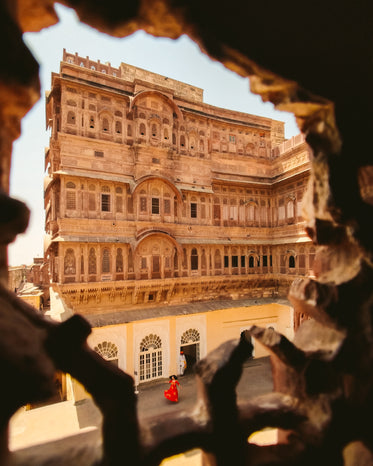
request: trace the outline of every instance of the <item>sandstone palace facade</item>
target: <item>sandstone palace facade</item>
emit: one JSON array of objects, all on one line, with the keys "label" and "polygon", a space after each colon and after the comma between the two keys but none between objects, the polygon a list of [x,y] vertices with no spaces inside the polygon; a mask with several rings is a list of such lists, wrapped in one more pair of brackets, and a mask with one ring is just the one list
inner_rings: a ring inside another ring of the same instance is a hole
[{"label": "sandstone palace facade", "polygon": [[301,134],[285,142],[283,122],[215,107],[204,103],[202,89],[122,63],[119,68],[64,51],[59,73],[53,73],[51,89],[46,98],[47,125],[51,129],[50,146],[46,153],[45,163],[48,173],[45,184],[46,236],[45,253],[49,266],[51,315],[60,321],[75,311],[85,315],[93,326],[92,345],[107,358],[117,361],[120,367],[139,376],[139,382],[166,375],[175,370],[178,351],[182,346],[194,361],[228,337],[236,336],[249,324],[258,322],[279,327],[286,333],[291,332],[293,324],[289,305],[284,300],[290,283],[298,276],[308,275],[316,251],[304,232],[301,205],[310,170],[309,150]]}]

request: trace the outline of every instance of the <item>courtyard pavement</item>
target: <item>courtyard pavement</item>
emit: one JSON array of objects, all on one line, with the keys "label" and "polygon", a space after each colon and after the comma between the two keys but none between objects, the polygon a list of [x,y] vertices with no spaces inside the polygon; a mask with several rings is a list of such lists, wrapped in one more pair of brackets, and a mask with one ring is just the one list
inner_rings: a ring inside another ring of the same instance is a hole
[{"label": "courtyard pavement", "polygon": [[[195,406],[197,394],[196,381],[194,374],[178,377],[180,385],[179,390],[179,403],[174,403],[164,398],[163,393],[169,386],[168,380],[150,382],[139,386],[138,403],[138,410],[140,419],[141,419],[175,411],[188,410]],[[273,387],[271,370],[269,357],[267,358],[253,359],[244,364],[243,372],[237,388],[237,400],[250,398],[273,391]]]},{"label": "courtyard pavement", "polygon": [[[19,410],[13,417],[10,424],[10,449],[14,450],[55,440],[81,432],[99,428],[101,424],[101,414],[90,398],[76,403],[67,401],[27,411],[23,409]],[[138,401],[138,410],[140,422],[146,422],[146,418],[193,408],[196,402],[196,379],[192,373],[179,378],[180,386],[178,403],[173,403],[163,397],[163,392],[169,385],[166,379],[146,383],[139,386]],[[270,361],[268,357],[251,360],[244,364],[243,372],[237,388],[237,395],[238,401],[271,392],[273,387]]]}]

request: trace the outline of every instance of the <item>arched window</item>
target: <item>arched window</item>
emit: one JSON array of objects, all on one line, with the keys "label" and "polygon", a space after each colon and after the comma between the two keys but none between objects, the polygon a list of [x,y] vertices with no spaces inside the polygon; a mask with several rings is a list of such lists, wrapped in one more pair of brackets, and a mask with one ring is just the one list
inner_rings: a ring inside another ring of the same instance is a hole
[{"label": "arched window", "polygon": [[90,248],[89,254],[88,267],[88,273],[91,274],[96,274],[97,272],[97,266],[95,249],[94,248]]},{"label": "arched window", "polygon": [[73,111],[69,111],[67,115],[67,123],[70,124],[74,124],[74,125],[76,124],[75,113]]},{"label": "arched window", "polygon": [[254,258],[255,257],[251,256],[249,258],[249,268],[253,268],[254,266]]},{"label": "arched window", "polygon": [[123,256],[122,249],[120,248],[118,248],[116,254],[116,272],[118,273],[122,273],[123,271]]},{"label": "arched window", "polygon": [[140,126],[140,134],[141,136],[145,136],[146,134],[146,128],[144,123],[141,123]]},{"label": "arched window", "polygon": [[132,129],[131,125],[127,125],[127,136],[131,137],[132,135]]},{"label": "arched window", "polygon": [[176,135],[174,132],[172,136],[172,141],[173,145],[176,145]]},{"label": "arched window", "polygon": [[66,250],[64,258],[64,275],[75,275],[76,273],[76,262],[75,255],[73,249],[70,248]]},{"label": "arched window", "polygon": [[289,258],[289,268],[295,268],[295,257],[292,255],[290,255]]},{"label": "arched window", "polygon": [[154,334],[150,334],[143,338],[140,344],[139,365],[139,376],[140,382],[154,379],[162,377],[163,371],[163,359],[162,342],[159,336]]},{"label": "arched window", "polygon": [[109,132],[110,128],[109,126],[109,122],[107,118],[105,116],[102,120],[102,131],[107,132]]},{"label": "arched window", "polygon": [[68,182],[66,185],[66,208],[69,210],[76,210],[76,193],[75,188],[76,190],[76,185],[72,182]]},{"label": "arched window", "polygon": [[94,348],[94,352],[95,351],[102,357],[106,360],[111,362],[112,364],[117,366],[118,364],[118,349],[116,345],[114,343],[106,341],[104,341],[95,346]]},{"label": "arched window", "polygon": [[118,121],[116,121],[115,124],[115,131],[117,134],[121,134],[122,132],[122,123]]},{"label": "arched window", "polygon": [[193,248],[191,252],[191,270],[198,270],[198,253],[196,248]]},{"label": "arched window", "polygon": [[92,116],[91,115],[89,122],[89,127],[92,129],[94,129],[95,125],[94,117]]},{"label": "arched window", "polygon": [[164,128],[164,139],[166,140],[170,139],[169,138],[168,128]]},{"label": "arched window", "polygon": [[158,132],[157,130],[157,126],[154,122],[151,127],[152,138],[153,137],[157,137]]},{"label": "arched window", "polygon": [[185,147],[185,137],[186,136],[182,135],[180,137],[180,145],[181,147]]},{"label": "arched window", "polygon": [[103,250],[102,263],[102,273],[110,273],[110,254],[109,249],[105,249]]}]

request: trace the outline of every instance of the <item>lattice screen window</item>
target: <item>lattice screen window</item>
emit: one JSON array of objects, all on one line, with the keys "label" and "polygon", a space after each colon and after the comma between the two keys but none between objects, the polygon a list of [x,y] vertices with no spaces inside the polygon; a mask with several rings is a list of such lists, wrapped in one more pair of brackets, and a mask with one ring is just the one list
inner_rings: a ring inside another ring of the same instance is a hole
[{"label": "lattice screen window", "polygon": [[89,193],[89,211],[95,211],[96,209],[96,197],[95,193]]},{"label": "lattice screen window", "polygon": [[76,185],[72,182],[68,182],[66,185],[67,190],[66,193],[66,208],[69,210],[76,210],[76,193],[75,188],[76,190]]},{"label": "lattice screen window", "polygon": [[197,203],[195,202],[191,202],[190,207],[190,214],[191,218],[197,218]]},{"label": "lattice screen window", "polygon": [[140,193],[140,212],[145,213],[147,212],[147,197],[146,193],[143,189]]},{"label": "lattice screen window", "polygon": [[191,270],[198,270],[198,253],[196,248],[193,248],[191,252]]},{"label": "lattice screen window", "polygon": [[[165,198],[164,201],[164,214],[166,215],[170,215],[171,213],[171,200],[169,198]],[[167,196],[169,196],[168,194]]]},{"label": "lattice screen window", "polygon": [[110,273],[110,252],[108,249],[104,249],[103,251],[102,262],[102,273]]},{"label": "lattice screen window", "polygon": [[122,195],[123,191],[121,187],[116,187],[115,191],[116,193],[116,210],[118,213],[122,213],[123,211],[123,197]]},{"label": "lattice screen window", "polygon": [[75,275],[76,271],[76,262],[75,255],[73,249],[70,248],[66,250],[64,258],[64,274],[67,275]]},{"label": "lattice screen window", "polygon": [[89,252],[89,261],[88,270],[89,274],[96,274],[97,268],[96,258],[96,254],[94,248],[91,248]]},{"label": "lattice screen window", "polygon": [[123,258],[122,249],[120,248],[117,249],[116,258],[116,272],[119,273],[123,272]]},{"label": "lattice screen window", "polygon": [[216,269],[220,269],[221,267],[221,257],[220,250],[216,250],[214,254],[214,265]]},{"label": "lattice screen window", "polygon": [[152,198],[152,214],[159,214],[160,212],[160,207],[159,198]]},{"label": "lattice screen window", "polygon": [[101,211],[106,212],[110,212],[110,194],[101,194]]}]

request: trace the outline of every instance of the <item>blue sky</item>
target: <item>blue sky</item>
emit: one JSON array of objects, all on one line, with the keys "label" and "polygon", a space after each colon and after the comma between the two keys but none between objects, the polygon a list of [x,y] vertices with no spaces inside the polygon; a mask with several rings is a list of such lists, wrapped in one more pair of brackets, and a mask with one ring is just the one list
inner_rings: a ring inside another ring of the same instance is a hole
[{"label": "blue sky", "polygon": [[75,12],[57,4],[56,10],[60,19],[58,25],[45,29],[38,33],[28,33],[24,35],[24,41],[40,64],[40,77],[42,86],[41,99],[22,121],[22,136],[14,143],[11,174],[11,195],[26,202],[31,211],[31,219],[27,232],[19,237],[9,246],[9,265],[31,264],[34,257],[43,257],[44,214],[43,205],[44,151],[49,144],[49,133],[45,131],[45,118],[44,99],[45,91],[50,89],[51,72],[58,72],[63,50],[105,62],[109,62],[115,67],[124,62],[204,89],[204,101],[212,105],[285,121],[285,134],[288,139],[299,132],[292,114],[275,111],[271,103],[263,103],[259,97],[250,93],[248,79],[240,77],[224,68],[220,63],[213,61],[201,53],[198,46],[187,37],[183,36],[175,41],[169,39],[155,38],[140,31],[126,38],[118,39],[102,34],[78,21]]}]

